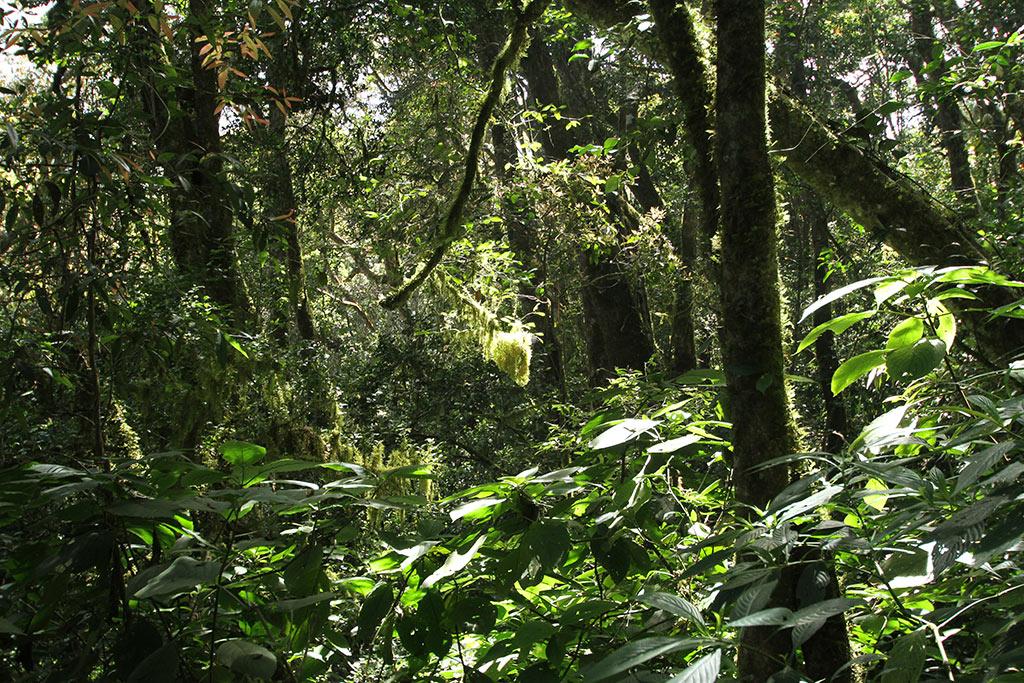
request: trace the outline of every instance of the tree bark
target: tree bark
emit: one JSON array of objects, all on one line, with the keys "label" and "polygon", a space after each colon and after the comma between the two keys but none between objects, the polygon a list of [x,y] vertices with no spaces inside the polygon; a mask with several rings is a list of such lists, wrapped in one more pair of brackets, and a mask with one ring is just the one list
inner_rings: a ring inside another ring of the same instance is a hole
[{"label": "tree bark", "polygon": [[[695,343],[693,273],[696,266],[697,250],[698,212],[688,207],[680,220],[666,213],[663,219],[663,228],[683,269],[675,287],[671,320],[669,369],[675,373],[682,374],[697,367],[696,347]],[[634,193],[642,208],[648,211],[655,209],[666,209],[648,168],[634,145],[629,151],[633,164],[638,170]]]},{"label": "tree bark", "polygon": [[[769,113],[776,153],[783,157],[789,167],[823,198],[846,213],[915,266],[935,265],[940,266],[967,265],[990,261],[992,257],[958,221],[955,216],[910,179],[857,147],[846,142],[820,122],[792,96],[780,92],[768,102]],[[958,299],[946,302],[959,313],[985,353],[997,359],[1012,357],[1024,346],[1024,320],[1012,318],[988,320],[988,313],[978,308],[995,308],[1016,300],[1005,289],[989,288],[980,292],[981,301],[958,306]]]}]

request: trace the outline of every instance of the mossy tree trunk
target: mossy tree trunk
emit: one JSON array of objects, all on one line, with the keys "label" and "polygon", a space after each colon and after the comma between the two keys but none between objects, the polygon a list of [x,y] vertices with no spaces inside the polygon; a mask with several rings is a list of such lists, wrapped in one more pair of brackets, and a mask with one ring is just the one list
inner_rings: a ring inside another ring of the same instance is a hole
[{"label": "mossy tree trunk", "polygon": [[[207,43],[200,42],[214,27],[214,10],[208,0],[190,0],[188,4],[187,65],[182,71],[190,76],[188,84],[157,85],[161,78],[149,77],[140,94],[155,146],[160,153],[174,157],[164,161],[164,172],[174,185],[169,191],[170,223],[168,231],[172,257],[178,269],[190,283],[196,284],[237,324],[244,323],[250,316],[249,304],[235,256],[234,214],[230,198],[230,188],[224,174],[220,135],[219,91],[216,71],[205,65],[201,50]],[[159,57],[159,39],[155,30],[143,22],[138,30],[139,47],[138,64],[143,74],[150,74],[161,68]],[[146,1],[140,9],[148,14],[158,11]]]},{"label": "mossy tree trunk", "polygon": [[[735,494],[738,502],[761,508],[786,487],[790,476],[785,466],[763,467],[765,461],[801,450],[785,384],[774,182],[768,153],[765,113],[765,32],[763,0],[730,0],[717,5],[718,64],[716,110],[719,180],[722,199],[721,250],[722,343],[733,436]],[[772,627],[755,627],[742,630],[738,663],[741,680],[764,682],[791,662],[792,650],[789,632]],[[844,623],[831,621],[803,647],[806,670],[816,678],[829,676],[850,658]],[[820,563],[813,548],[803,548],[795,552],[781,572],[771,601],[776,605],[794,608],[800,603],[797,588],[803,568],[800,552]],[[835,596],[839,587],[831,584],[830,591]]]}]

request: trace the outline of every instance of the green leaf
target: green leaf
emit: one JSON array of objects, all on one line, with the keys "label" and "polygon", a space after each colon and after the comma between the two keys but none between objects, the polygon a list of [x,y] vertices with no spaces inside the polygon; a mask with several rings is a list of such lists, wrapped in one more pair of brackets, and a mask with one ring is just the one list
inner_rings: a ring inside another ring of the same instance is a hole
[{"label": "green leaf", "polygon": [[448,578],[454,575],[466,567],[475,556],[486,539],[486,534],[481,534],[465,553],[460,553],[455,551],[450,554],[440,568],[433,573],[421,584],[422,588],[428,588],[439,582]]},{"label": "green leaf", "polygon": [[893,647],[881,676],[882,683],[915,683],[920,680],[926,659],[925,647],[926,643],[925,633],[922,629],[899,638]]},{"label": "green leaf", "polygon": [[[880,512],[884,512],[886,507],[889,495],[885,494],[876,494],[863,495],[863,502],[870,507]],[[870,491],[887,491],[889,487],[883,482],[876,478],[870,478],[865,485],[865,490]]]},{"label": "green leaf", "polygon": [[837,395],[859,379],[875,369],[884,366],[886,362],[885,351],[881,350],[875,350],[852,357],[840,365],[835,372],[831,381],[831,390],[833,394]]},{"label": "green leaf", "polygon": [[660,443],[652,446],[646,450],[650,453],[673,453],[685,447],[701,441],[704,437],[697,434],[688,434],[688,435]]},{"label": "green leaf", "polygon": [[817,300],[805,309],[799,321],[801,322],[806,319],[816,311],[825,306],[851,293],[887,279],[886,277],[875,277],[855,282],[833,291]]},{"label": "green leaf", "polygon": [[223,336],[229,345],[245,358],[249,360],[249,355],[234,336],[223,332]]},{"label": "green leaf", "polygon": [[958,476],[954,492],[958,493],[978,480],[980,476],[989,470],[1007,454],[1017,446],[1016,441],[1007,441],[987,448],[972,456]]},{"label": "green leaf", "polygon": [[927,300],[926,304],[927,312],[935,318],[936,336],[945,344],[947,349],[951,349],[955,340],[957,329],[957,325],[955,317],[941,301],[938,297]]},{"label": "green leaf", "polygon": [[543,571],[548,572],[555,568],[572,546],[571,538],[565,523],[553,520],[542,520],[532,524],[523,538],[523,543],[530,549]]},{"label": "green leaf", "polygon": [[760,626],[780,626],[789,623],[793,616],[793,612],[787,608],[777,607],[763,610],[730,622],[728,626],[732,628],[736,628]]},{"label": "green leaf", "polygon": [[980,43],[973,48],[972,52],[978,52],[991,50],[996,49],[1003,47],[1006,43],[1004,41],[1000,41],[988,41]]},{"label": "green leaf", "polygon": [[889,335],[886,349],[891,350],[914,344],[923,337],[925,330],[924,322],[920,319],[915,317],[911,317],[902,321],[896,325]]},{"label": "green leaf", "polygon": [[[489,497],[475,499],[464,504],[455,509],[449,514],[452,521],[456,521],[463,518],[476,519],[488,516],[494,512],[489,509],[505,501],[505,497]],[[488,511],[485,514],[480,512],[484,510]]]},{"label": "green leaf", "polygon": [[653,429],[660,424],[661,421],[641,419],[624,419],[600,434],[589,443],[589,447],[594,450],[608,449],[636,439],[641,435]]},{"label": "green leaf", "polygon": [[306,595],[315,590],[320,574],[321,567],[323,563],[323,551],[319,546],[313,545],[307,547],[292,559],[283,573],[283,578],[285,585],[292,594],[299,595]]},{"label": "green leaf", "polygon": [[911,71],[907,70],[900,70],[892,74],[888,79],[890,83],[898,83],[905,80],[909,78],[913,75]]},{"label": "green leaf", "polygon": [[385,618],[391,610],[394,599],[394,591],[389,583],[384,582],[372,591],[363,603],[356,621],[356,637],[359,642],[366,643],[371,642]]},{"label": "green leaf", "polygon": [[220,445],[219,450],[225,461],[234,465],[247,465],[255,463],[259,461],[265,456],[267,451],[264,447],[250,443],[238,441],[226,441]]},{"label": "green leaf", "polygon": [[721,667],[722,652],[719,648],[712,653],[703,657],[682,672],[669,679],[666,683],[713,683],[717,680]]},{"label": "green leaf", "polygon": [[217,664],[225,667],[235,673],[263,680],[270,680],[276,671],[277,664],[275,655],[267,649],[248,641],[235,639],[226,641],[218,647],[215,659]]},{"label": "green leaf", "polygon": [[842,334],[850,327],[856,323],[874,316],[877,311],[873,309],[871,310],[851,313],[839,316],[817,326],[810,331],[799,344],[797,351],[798,354],[810,346],[823,334],[827,332],[831,332],[836,335]]},{"label": "green leaf", "polygon": [[150,654],[138,664],[127,678],[127,683],[173,683],[178,680],[179,660],[178,646],[174,642],[169,642]]},{"label": "green leaf", "polygon": [[680,596],[661,592],[644,592],[636,597],[641,602],[652,607],[660,609],[703,626],[705,623],[699,609],[694,605]]},{"label": "green leaf", "polygon": [[183,556],[178,558],[166,569],[158,574],[135,593],[134,597],[138,599],[157,598],[165,597],[178,593],[188,591],[200,585],[215,583],[220,574],[221,564],[215,561],[199,561],[187,556]]},{"label": "green leaf", "polygon": [[801,609],[794,613],[790,622],[794,627],[826,619],[843,613],[852,607],[865,605],[861,599],[835,598],[822,601]]},{"label": "green leaf", "polygon": [[396,478],[425,479],[434,478],[435,475],[431,472],[431,468],[429,464],[413,464],[396,468],[389,470],[384,473],[384,478]]},{"label": "green leaf", "polygon": [[915,380],[924,376],[936,368],[942,361],[946,353],[946,346],[942,341],[935,339],[926,339],[919,341],[911,346],[899,348],[892,351],[886,356],[885,363],[890,376],[899,381],[908,381]]},{"label": "green leaf", "polygon": [[650,637],[631,642],[618,649],[583,672],[583,680],[587,683],[595,683],[617,675],[657,657],[673,652],[696,649],[703,641],[668,637]]}]

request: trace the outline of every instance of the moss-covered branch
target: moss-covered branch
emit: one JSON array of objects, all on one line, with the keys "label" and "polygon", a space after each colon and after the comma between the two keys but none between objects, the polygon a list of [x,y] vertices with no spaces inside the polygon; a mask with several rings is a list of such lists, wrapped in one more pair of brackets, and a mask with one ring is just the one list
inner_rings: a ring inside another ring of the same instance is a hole
[{"label": "moss-covered branch", "polygon": [[490,119],[503,98],[507,75],[517,67],[524,49],[528,43],[530,28],[544,12],[551,0],[531,0],[525,9],[517,10],[514,26],[507,40],[493,63],[488,91],[479,108],[467,151],[462,181],[441,227],[437,242],[429,258],[395,291],[380,301],[385,309],[394,309],[405,303],[411,295],[429,276],[440,263],[450,246],[462,233],[463,216],[476,180],[481,150]]}]

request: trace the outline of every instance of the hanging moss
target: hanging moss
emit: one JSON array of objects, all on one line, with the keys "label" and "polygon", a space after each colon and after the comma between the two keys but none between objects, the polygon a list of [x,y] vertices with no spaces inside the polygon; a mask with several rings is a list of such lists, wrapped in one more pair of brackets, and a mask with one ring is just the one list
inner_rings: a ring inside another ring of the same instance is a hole
[{"label": "hanging moss", "polygon": [[529,382],[531,353],[531,334],[520,328],[514,328],[510,331],[502,331],[492,335],[490,342],[484,354],[520,386],[524,386]]},{"label": "hanging moss", "polygon": [[464,293],[462,289],[444,277],[439,277],[434,280],[439,292],[452,296],[462,318],[469,328],[469,335],[478,343],[485,358],[495,363],[498,368],[520,386],[528,385],[530,377],[530,365],[532,357],[532,344],[534,337],[519,321],[512,322],[507,329],[502,329],[503,322],[498,316]]}]

